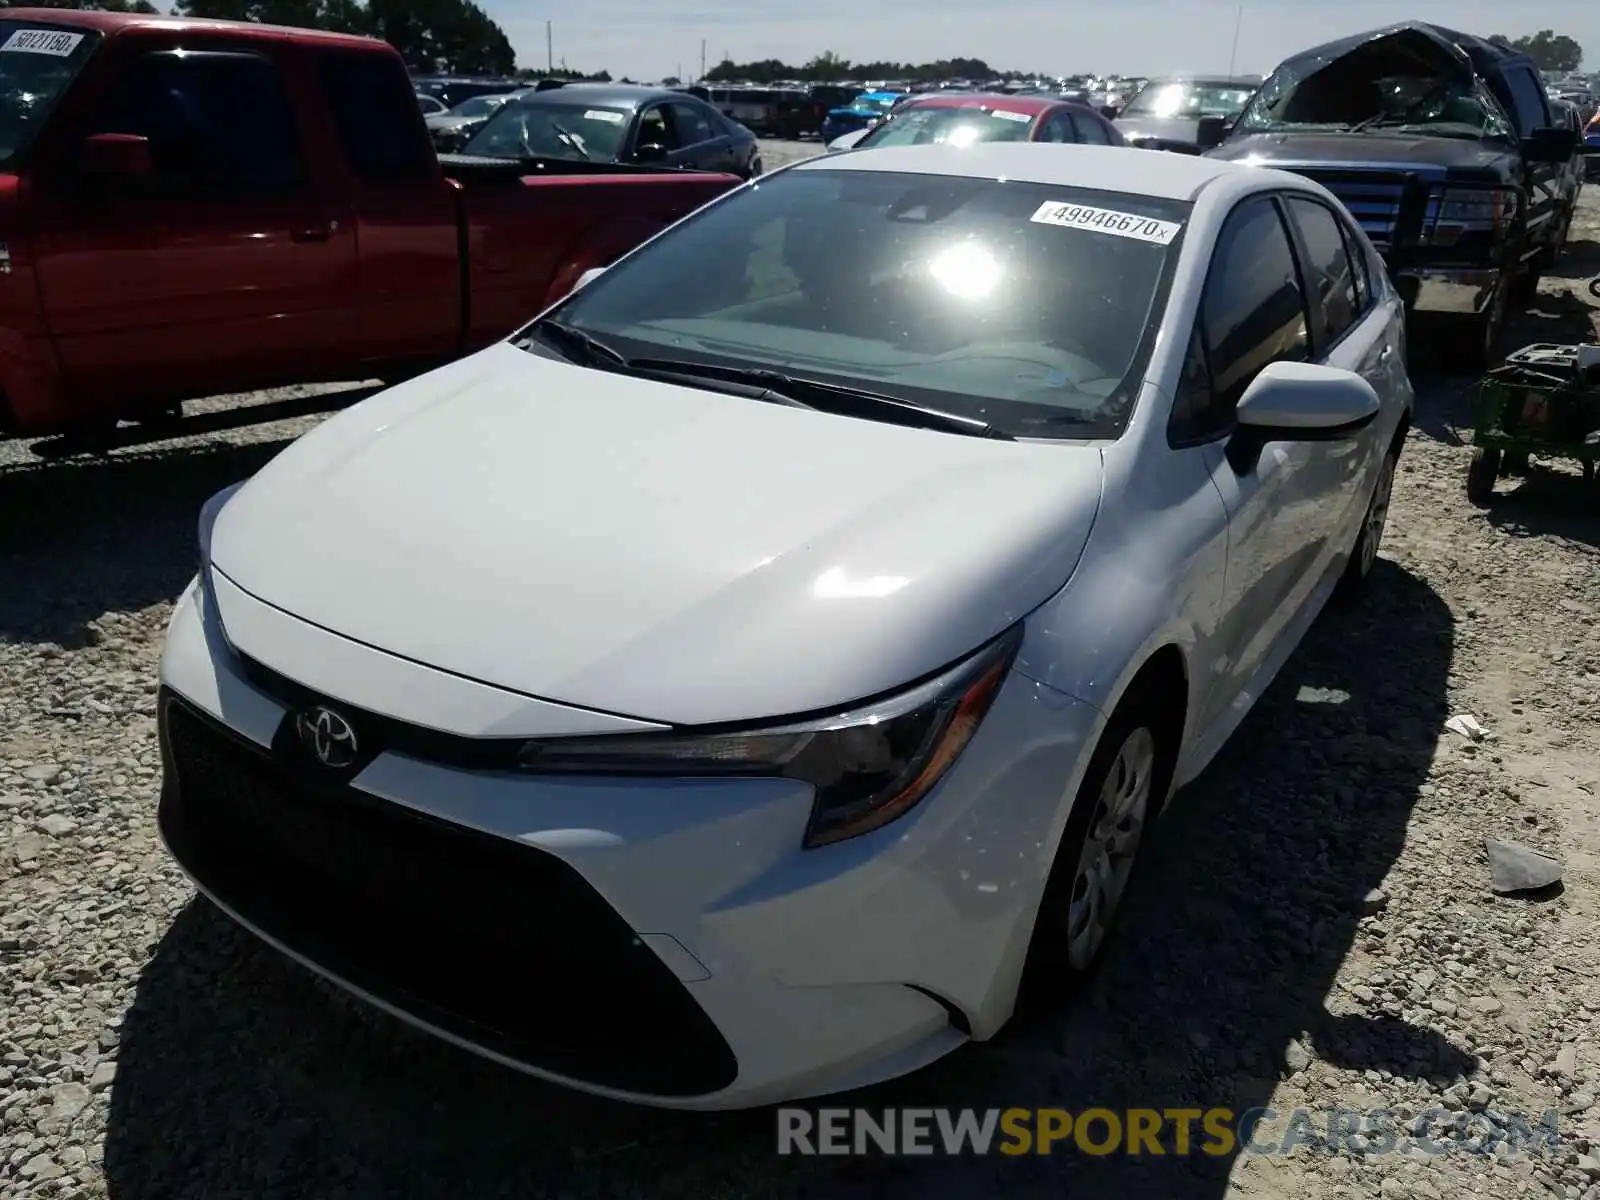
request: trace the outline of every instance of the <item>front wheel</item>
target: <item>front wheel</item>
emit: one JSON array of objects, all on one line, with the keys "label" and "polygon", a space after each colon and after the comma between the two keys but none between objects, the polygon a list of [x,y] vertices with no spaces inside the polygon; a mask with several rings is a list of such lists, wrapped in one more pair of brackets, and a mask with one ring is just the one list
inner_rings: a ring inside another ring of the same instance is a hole
[{"label": "front wheel", "polygon": [[1373,489],[1357,540],[1341,581],[1342,590],[1349,595],[1358,592],[1367,581],[1376,562],[1386,527],[1392,496],[1392,491],[1399,453],[1395,447],[1386,454]]},{"label": "front wheel", "polygon": [[1490,502],[1501,465],[1501,452],[1497,449],[1478,448],[1474,453],[1468,468],[1466,480],[1466,493],[1469,501],[1478,506],[1485,506]]},{"label": "front wheel", "polygon": [[764,172],[764,167],[761,159],[758,157],[751,162],[746,175],[747,180],[751,180],[761,176]]},{"label": "front wheel", "polygon": [[1130,696],[1108,723],[1086,772],[1061,839],[1041,901],[1026,964],[1024,986],[1029,998],[1051,1002],[1075,990],[1097,965],[1116,920],[1148,828],[1158,812],[1171,776],[1171,757],[1162,738],[1165,732],[1157,706]]}]

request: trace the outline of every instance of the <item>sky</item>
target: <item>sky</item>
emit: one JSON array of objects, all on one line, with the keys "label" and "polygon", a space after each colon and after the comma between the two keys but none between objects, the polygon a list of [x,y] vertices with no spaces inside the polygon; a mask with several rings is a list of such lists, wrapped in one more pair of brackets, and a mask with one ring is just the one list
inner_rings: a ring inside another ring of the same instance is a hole
[{"label": "sky", "polygon": [[[551,0],[478,0],[506,31],[524,67],[546,66],[546,20],[550,20],[555,64],[652,80],[671,74],[697,75],[703,39],[708,66],[727,56],[738,62],[773,58],[798,63],[828,49],[854,61],[931,61],[959,55],[981,58],[997,69],[1142,74],[1227,71],[1240,7],[1236,0],[1118,0],[1072,4],[1022,0],[907,0],[886,4],[844,0],[640,0],[585,0],[557,5]],[[1517,36],[1548,28],[1575,38],[1585,48],[1587,65],[1600,70],[1600,4],[1563,0],[1414,0],[1402,6],[1368,0],[1259,0],[1244,4],[1235,63],[1237,73],[1264,74],[1295,51],[1341,36],[1413,16],[1473,33]]]}]

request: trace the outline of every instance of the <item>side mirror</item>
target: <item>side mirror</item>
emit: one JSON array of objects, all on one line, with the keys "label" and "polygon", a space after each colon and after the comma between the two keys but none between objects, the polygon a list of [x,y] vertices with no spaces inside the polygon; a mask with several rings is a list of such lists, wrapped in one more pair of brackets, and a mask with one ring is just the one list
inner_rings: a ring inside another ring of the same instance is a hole
[{"label": "side mirror", "polygon": [[1230,463],[1241,472],[1252,468],[1262,447],[1270,441],[1333,441],[1352,437],[1374,421],[1382,407],[1373,386],[1355,372],[1315,364],[1281,361],[1268,364],[1247,387],[1236,408],[1237,429],[1227,448]]},{"label": "side mirror", "polygon": [[148,175],[154,172],[154,163],[148,139],[138,135],[111,133],[91,135],[85,141],[80,167],[86,174],[123,177]]},{"label": "side mirror", "polygon": [[593,267],[585,271],[580,275],[573,288],[574,292],[583,288],[604,272],[606,268],[602,267]]},{"label": "side mirror", "polygon": [[1231,129],[1231,125],[1228,119],[1220,116],[1204,116],[1198,122],[1196,142],[1202,152],[1215,148],[1225,141]]},{"label": "side mirror", "polygon": [[647,164],[662,164],[668,161],[669,153],[665,146],[655,143],[647,143],[639,145],[634,153],[633,158],[636,163]]},{"label": "side mirror", "polygon": [[1570,131],[1561,127],[1550,126],[1536,129],[1522,141],[1522,154],[1530,163],[1543,164],[1565,162],[1574,154],[1574,140]]}]

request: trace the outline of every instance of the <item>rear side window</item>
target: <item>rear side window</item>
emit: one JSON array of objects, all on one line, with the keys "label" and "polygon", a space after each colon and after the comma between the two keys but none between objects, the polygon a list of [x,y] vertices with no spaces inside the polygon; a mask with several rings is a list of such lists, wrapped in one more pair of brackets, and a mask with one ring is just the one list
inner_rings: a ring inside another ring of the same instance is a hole
[{"label": "rear side window", "polygon": [[1313,310],[1319,317],[1319,351],[1337,341],[1358,319],[1361,303],[1354,273],[1338,221],[1332,211],[1316,201],[1295,196],[1288,199],[1288,205],[1306,251],[1306,276],[1312,290]]},{"label": "rear side window", "polygon": [[102,99],[90,133],[122,133],[147,137],[156,171],[168,181],[222,193],[257,194],[298,190],[309,182],[297,122],[277,66],[254,52],[189,52],[154,52],[131,60]]},{"label": "rear side window", "polygon": [[316,59],[318,81],[346,160],[356,178],[373,183],[430,178],[435,154],[418,126],[413,105],[406,103],[412,89],[402,66],[385,55],[343,52],[320,52]]},{"label": "rear side window", "polygon": [[669,105],[672,122],[681,144],[685,146],[694,145],[707,141],[718,135],[713,129],[706,112],[699,105],[684,101],[674,101]]},{"label": "rear side window", "polygon": [[1260,370],[1275,360],[1305,361],[1308,357],[1307,308],[1287,230],[1272,199],[1264,197],[1245,201],[1228,217],[1213,255],[1201,303],[1199,320],[1169,434],[1173,442],[1190,442],[1215,436],[1232,428],[1237,403]]},{"label": "rear side window", "polygon": [[1079,131],[1081,140],[1088,144],[1109,145],[1110,141],[1102,125],[1091,117],[1084,115],[1075,115],[1074,119]]}]

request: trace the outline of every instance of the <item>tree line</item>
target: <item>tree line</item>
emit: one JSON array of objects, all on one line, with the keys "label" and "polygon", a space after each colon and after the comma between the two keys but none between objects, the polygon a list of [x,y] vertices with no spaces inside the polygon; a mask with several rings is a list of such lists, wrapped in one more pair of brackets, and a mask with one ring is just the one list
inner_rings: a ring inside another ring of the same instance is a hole
[{"label": "tree line", "polygon": [[931,83],[947,79],[969,79],[978,80],[1035,78],[1033,73],[997,70],[981,59],[959,58],[919,64],[880,61],[855,63],[829,50],[803,63],[791,64],[774,59],[740,63],[725,59],[706,72],[705,81],[713,83],[744,82],[767,84],[788,80],[823,82],[876,79]]},{"label": "tree line", "polygon": [[1492,35],[1489,40],[1528,55],[1540,69],[1555,72],[1565,72],[1576,71],[1582,64],[1583,54],[1581,45],[1571,37],[1546,29],[1534,34],[1513,39],[1501,34]]}]

